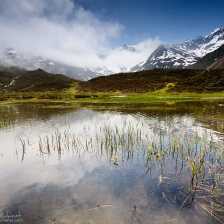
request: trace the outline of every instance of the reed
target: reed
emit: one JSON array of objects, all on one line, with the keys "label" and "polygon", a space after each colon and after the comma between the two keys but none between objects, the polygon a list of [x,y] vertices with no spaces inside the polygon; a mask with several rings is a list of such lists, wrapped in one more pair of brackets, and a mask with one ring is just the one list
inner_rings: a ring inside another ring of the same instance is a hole
[{"label": "reed", "polygon": [[15,123],[16,123],[17,115],[15,108],[1,107],[0,108],[0,130],[3,129],[11,127],[14,127]]},{"label": "reed", "polygon": [[[122,124],[111,124],[107,122],[95,123],[83,124],[79,131],[74,131],[68,123],[65,128],[57,129],[48,135],[43,136],[39,136],[39,150],[41,155],[48,154],[57,153],[59,161],[64,153],[71,153],[79,157],[89,154],[93,157],[102,158],[106,157],[109,163],[117,170],[124,163],[129,164],[136,160],[140,161],[144,166],[144,177],[151,176],[157,180],[155,192],[161,189],[160,196],[162,199],[175,206],[179,205],[179,210],[192,206],[202,214],[210,219],[211,217],[219,221],[224,221],[224,168],[223,164],[224,146],[223,142],[219,139],[217,134],[195,132],[193,133],[186,130],[175,131],[174,127],[170,124],[161,124],[155,123],[149,128],[147,122],[141,121],[135,126],[128,120],[124,120]],[[123,174],[121,172],[116,178],[113,190],[117,195],[121,194],[122,185],[124,184]],[[25,153],[25,142],[21,139],[20,140]],[[171,195],[171,186],[175,185],[175,190]],[[161,188],[166,186],[166,190]]]}]

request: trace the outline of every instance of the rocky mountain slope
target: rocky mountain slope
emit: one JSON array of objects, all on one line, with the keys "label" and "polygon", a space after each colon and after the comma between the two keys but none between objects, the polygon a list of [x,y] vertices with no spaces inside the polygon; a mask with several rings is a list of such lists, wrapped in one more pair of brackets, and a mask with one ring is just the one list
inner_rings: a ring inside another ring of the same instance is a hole
[{"label": "rocky mountain slope", "polygon": [[149,57],[145,63],[134,66],[130,71],[136,71],[147,70],[155,68],[179,68],[177,69],[185,68],[196,63],[201,58],[207,54],[214,51],[224,44],[224,29],[218,28],[205,37],[199,36],[192,40],[186,40],[183,44],[179,44],[171,46],[165,45],[160,45]]},{"label": "rocky mountain slope", "polygon": [[214,69],[220,69],[224,68],[224,45],[223,45],[216,50],[212,52],[205,55],[205,56],[198,60],[198,62],[190,66],[189,67],[189,68],[196,69],[205,69],[209,70]]}]

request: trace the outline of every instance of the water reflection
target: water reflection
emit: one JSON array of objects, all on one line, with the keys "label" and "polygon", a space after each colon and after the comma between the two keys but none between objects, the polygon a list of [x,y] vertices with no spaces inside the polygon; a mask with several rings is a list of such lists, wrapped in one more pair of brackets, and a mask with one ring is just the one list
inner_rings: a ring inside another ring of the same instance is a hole
[{"label": "water reflection", "polygon": [[[14,214],[20,212],[24,223],[150,223],[184,223],[221,223],[223,219],[223,187],[224,183],[223,168],[223,150],[222,133],[213,130],[198,120],[198,114],[191,114],[168,113],[158,116],[149,116],[146,112],[130,113],[106,111],[102,112],[51,105],[31,105],[13,106],[19,116],[15,120],[12,126],[8,126],[1,130],[0,149],[1,158],[0,185],[1,196],[0,205],[0,210],[5,213]],[[23,114],[24,107],[28,111]]]}]

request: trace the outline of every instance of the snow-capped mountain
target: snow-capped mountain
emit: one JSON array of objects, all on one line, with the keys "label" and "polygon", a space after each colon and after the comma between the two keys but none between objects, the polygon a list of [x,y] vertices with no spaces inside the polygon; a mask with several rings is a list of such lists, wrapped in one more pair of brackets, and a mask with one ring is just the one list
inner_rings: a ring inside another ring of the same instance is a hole
[{"label": "snow-capped mountain", "polygon": [[192,40],[186,40],[183,44],[179,44],[171,46],[161,44],[149,57],[145,63],[138,64],[131,69],[131,71],[135,71],[146,70],[156,68],[184,68],[197,62],[201,58],[207,54],[217,49],[224,44],[224,29],[218,28],[205,37],[199,36]]},{"label": "snow-capped mountain", "polygon": [[[122,72],[126,72],[133,66],[128,67],[124,66],[116,66],[93,68],[95,69],[71,66],[53,61],[42,57],[23,53],[18,53],[15,49],[9,48],[4,51],[2,58],[0,56],[0,64],[7,66],[15,66],[29,70],[34,70],[39,68],[47,72],[55,74],[61,74],[66,75],[72,78],[80,80],[85,81],[98,76],[104,76],[116,73]],[[116,49],[117,51],[126,52],[124,51],[131,52],[137,52],[134,46],[130,44],[126,44],[121,47]]]},{"label": "snow-capped mountain", "polygon": [[147,58],[143,59],[147,53],[147,48],[144,48],[145,52],[144,57],[140,57],[142,62],[134,66],[132,65],[133,61],[129,60],[124,66],[124,60],[116,60],[116,58],[129,59],[135,59],[135,56],[139,56],[143,50],[137,45],[125,44],[124,46],[110,50],[99,55],[99,56],[104,62],[108,60],[117,61],[115,64],[104,63],[108,65],[92,69],[68,65],[54,61],[38,56],[17,52],[13,49],[6,49],[3,54],[0,54],[0,64],[7,66],[15,66],[29,70],[34,70],[39,68],[53,74],[63,74],[75,79],[85,81],[98,76],[105,76],[122,72],[132,72],[157,68],[185,68],[196,63],[200,59],[207,54],[214,51],[224,44],[224,29],[218,28],[205,37],[199,36],[192,40],[188,40],[181,44],[170,46],[162,44],[158,46],[154,52]]},{"label": "snow-capped mountain", "polygon": [[97,76],[108,75],[113,73],[113,72],[106,68],[99,68],[92,70],[88,68],[84,68],[72,66],[70,66],[50,60],[48,60],[42,57],[28,54],[21,53],[17,53],[16,50],[10,48],[5,50],[2,58],[0,58],[0,64],[2,64],[6,66],[15,66],[20,68],[24,68],[28,70],[35,70],[39,68],[46,71],[47,72],[55,74],[62,74],[78,80],[86,81]]},{"label": "snow-capped mountain", "polygon": [[133,52],[137,52],[136,48],[134,48],[136,47],[130,44],[125,44],[124,46],[120,48],[122,52],[123,51],[128,51]]}]

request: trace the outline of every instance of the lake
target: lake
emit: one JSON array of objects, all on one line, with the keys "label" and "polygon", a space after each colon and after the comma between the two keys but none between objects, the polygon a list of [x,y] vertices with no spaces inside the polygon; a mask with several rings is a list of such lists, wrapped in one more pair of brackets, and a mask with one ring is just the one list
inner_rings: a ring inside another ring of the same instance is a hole
[{"label": "lake", "polygon": [[117,104],[77,107],[68,103],[25,103],[3,104],[0,107],[0,222],[5,223],[13,221],[19,223],[76,223],[80,224],[147,223],[224,223],[224,101],[215,102],[190,102],[171,104],[160,103],[144,104]]}]

